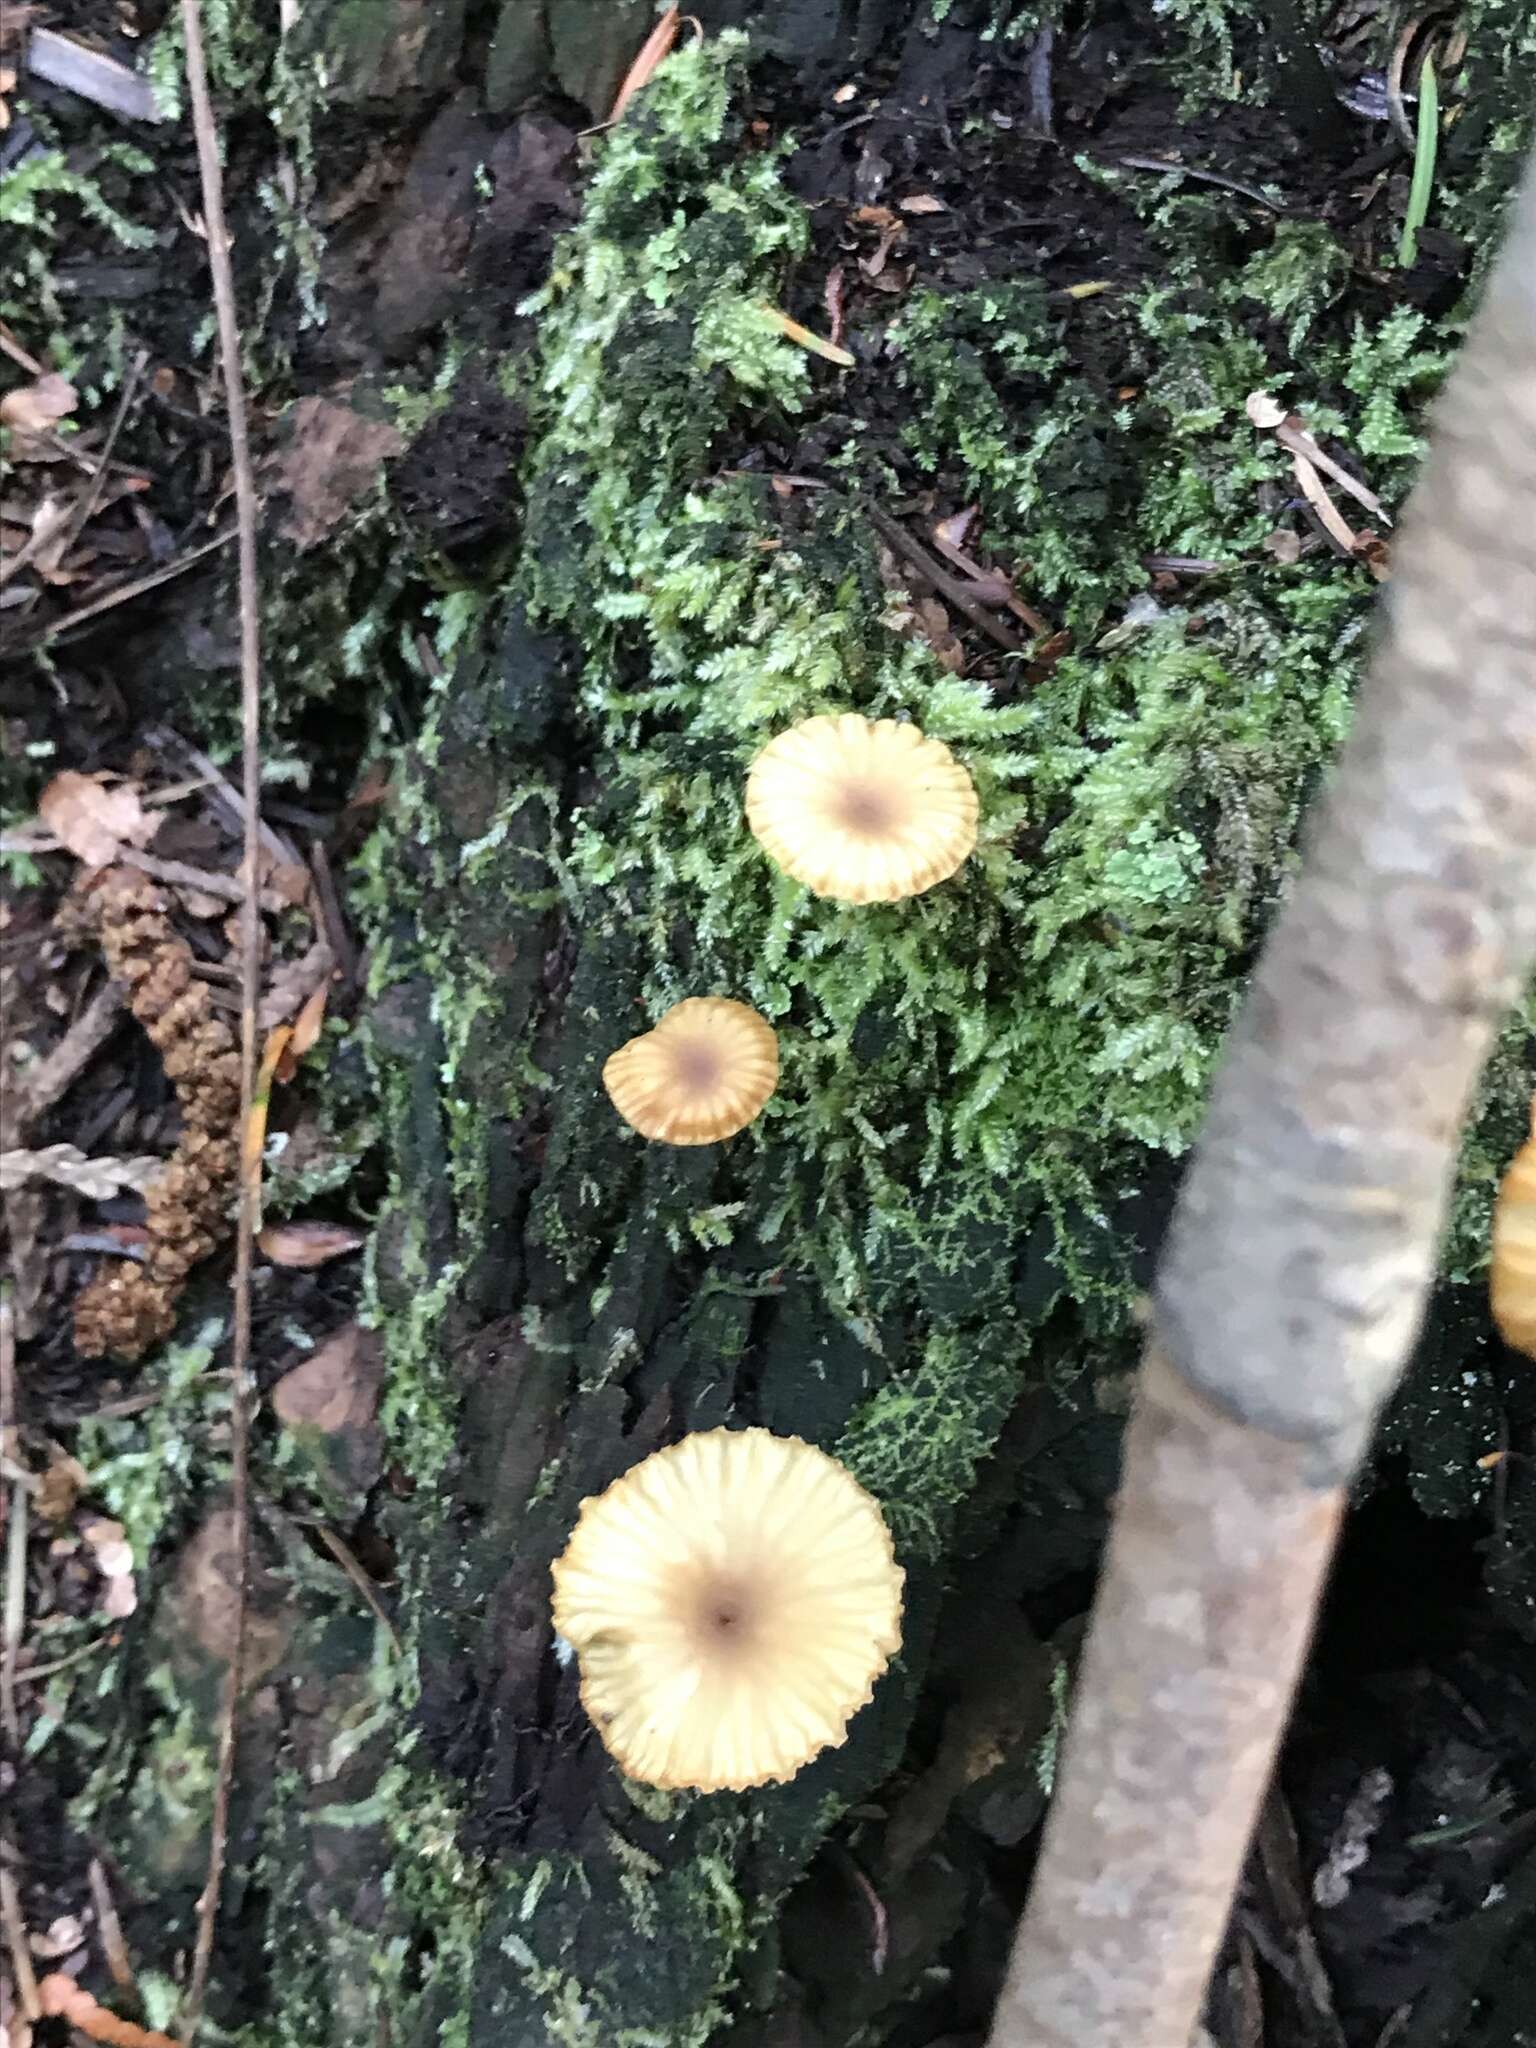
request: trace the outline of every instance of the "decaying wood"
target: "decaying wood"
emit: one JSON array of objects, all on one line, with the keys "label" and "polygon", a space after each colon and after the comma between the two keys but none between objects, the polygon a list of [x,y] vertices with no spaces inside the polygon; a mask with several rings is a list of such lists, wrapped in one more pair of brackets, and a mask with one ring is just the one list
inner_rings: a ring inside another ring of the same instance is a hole
[{"label": "decaying wood", "polygon": [[1186,2048],[1299,1667],[1350,1477],[1415,1335],[1430,1281],[1462,1116],[1500,1017],[1519,991],[1536,951],[1536,172],[1529,169],[1506,248],[1441,405],[1431,457],[1409,510],[1383,635],[1339,769],[1310,831],[1302,873],[1268,943],[1214,1092],[1205,1133],[1185,1183],[1156,1292],[1153,1334],[1126,1449],[1124,1481],[1046,1841],[991,2039],[1000,2048]]}]

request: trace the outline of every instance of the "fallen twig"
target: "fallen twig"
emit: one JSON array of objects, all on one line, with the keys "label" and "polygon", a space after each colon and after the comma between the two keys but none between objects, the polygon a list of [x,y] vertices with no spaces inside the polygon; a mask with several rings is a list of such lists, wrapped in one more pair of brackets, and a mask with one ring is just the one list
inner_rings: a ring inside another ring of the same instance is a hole
[{"label": "fallen twig", "polygon": [[172,886],[197,891],[238,906],[244,903],[247,891],[242,880],[217,870],[207,870],[180,861],[163,859],[132,847],[123,847],[118,857],[123,864],[132,866],[153,879]]},{"label": "fallen twig", "polygon": [[46,1109],[60,1099],[113,1033],[121,1020],[124,1000],[120,989],[111,981],[106,982],[49,1053],[27,1072],[15,1095],[13,1135],[17,1142]]},{"label": "fallen twig", "polygon": [[18,1449],[18,1435],[16,1422],[15,1349],[16,1337],[14,1311],[7,1294],[0,1293],[0,1456],[9,1461],[16,1457]]},{"label": "fallen twig", "polygon": [[978,628],[1008,653],[1026,652],[1025,644],[1013,631],[976,599],[964,581],[947,570],[930,551],[878,505],[867,503],[866,511],[871,523],[894,551],[899,554]]},{"label": "fallen twig", "polygon": [[0,1726],[13,1756],[20,1753],[20,1729],[15,1696],[17,1661],[25,1623],[26,1551],[30,1517],[29,1490],[20,1478],[12,1480],[7,1515],[6,1571],[3,1610],[0,1620]]},{"label": "fallen twig", "polygon": [[23,2012],[30,2021],[43,2017],[38,1984],[29,1949],[19,1890],[12,1861],[17,1854],[6,1829],[0,1831],[0,1917],[4,1924],[13,1977]]},{"label": "fallen twig", "polygon": [[351,1549],[336,1531],[320,1518],[301,1514],[291,1516],[269,1504],[267,1512],[317,1535],[384,1631],[395,1654],[400,1654],[402,1647],[398,1632],[380,1600],[374,1583]]},{"label": "fallen twig", "polygon": [[[86,491],[77,504],[69,520],[62,553],[66,556],[97,507],[106,483],[114,450],[148,357],[148,351],[140,350],[129,367],[103,449],[100,463]],[[33,594],[33,602],[42,593],[40,587]]]},{"label": "fallen twig", "polygon": [[[148,745],[160,752],[170,754],[204,778],[210,790],[209,802],[226,825],[239,833],[244,830],[248,814],[244,797],[212,759],[168,726],[147,728],[143,736]],[[300,865],[299,856],[293,844],[264,818],[258,818],[258,830],[261,843],[275,860],[286,865]]]},{"label": "fallen twig", "polygon": [[8,654],[18,655],[52,643],[96,617],[184,574],[199,561],[237,538],[237,530],[231,529],[188,551],[171,563],[137,578],[45,627],[21,636],[5,650]]},{"label": "fallen twig", "polygon": [[0,350],[20,367],[26,370],[33,378],[46,374],[44,365],[29,353],[18,341],[7,323],[0,321]]},{"label": "fallen twig", "polygon": [[150,80],[106,55],[54,30],[34,28],[27,45],[27,69],[31,74],[121,116],[148,122],[159,122],[161,116]]},{"label": "fallen twig", "polygon": [[60,1143],[33,1151],[20,1148],[0,1152],[0,1193],[42,1179],[69,1188],[89,1200],[108,1200],[124,1187],[141,1191],[164,1170],[164,1160],[155,1155],[141,1155],[125,1158],[108,1156],[91,1158],[72,1144]]},{"label": "fallen twig", "polygon": [[[223,200],[222,173],[203,44],[200,0],[182,0],[186,71],[195,132],[232,454],[239,543],[244,871],[245,894],[240,913],[242,981],[240,1056],[242,1131],[250,1118],[255,1091],[260,929],[257,889],[260,847],[260,641],[256,490],[249,445],[238,323]],[[186,2048],[195,2040],[206,1991],[226,1860],[246,1622],[250,1539],[248,1490],[252,1259],[260,1190],[260,1159],[239,1177],[231,1366],[231,1509],[235,1534],[232,1641],[223,1698],[207,1879],[197,1907],[198,1923],[191,1975],[180,2016],[179,2033]]]},{"label": "fallen twig", "polygon": [[1128,154],[1115,157],[1112,162],[1129,169],[1176,175],[1221,188],[1250,199],[1277,213],[1284,213],[1289,209],[1256,186],[1221,174],[1201,169],[1180,162],[1161,159],[1151,155]]},{"label": "fallen twig", "polygon": [[88,1881],[96,1913],[103,1955],[115,1983],[122,1989],[136,1989],[136,1979],[105,1869],[99,1858],[92,1857],[88,1867]]}]

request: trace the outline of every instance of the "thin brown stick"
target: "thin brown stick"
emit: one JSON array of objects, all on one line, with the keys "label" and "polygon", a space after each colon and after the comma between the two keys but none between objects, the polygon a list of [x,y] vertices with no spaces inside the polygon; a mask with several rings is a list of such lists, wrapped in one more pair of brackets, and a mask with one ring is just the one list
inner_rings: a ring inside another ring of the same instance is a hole
[{"label": "thin brown stick", "polygon": [[[248,813],[244,798],[213,760],[167,725],[145,728],[143,738],[152,748],[179,760],[204,778],[209,788],[209,801],[222,820],[233,830],[244,830]],[[258,818],[258,827],[261,843],[278,863],[299,865],[299,855],[293,844],[264,818]]]},{"label": "thin brown stick", "polygon": [[141,849],[126,847],[120,850],[118,858],[123,864],[130,865],[151,878],[172,886],[195,890],[238,906],[244,904],[247,893],[243,880],[216,870],[207,870],[182,861],[164,859],[144,853]]},{"label": "thin brown stick", "polygon": [[17,1457],[19,1448],[16,1419],[15,1332],[14,1312],[10,1299],[0,1292],[0,1456],[12,1461]]},{"label": "thin brown stick", "polygon": [[35,378],[45,374],[44,365],[21,346],[7,323],[0,321],[0,350]]},{"label": "thin brown stick", "polygon": [[88,1865],[88,1881],[96,1913],[103,1954],[114,1981],[121,1989],[136,1989],[136,1978],[105,1869],[99,1858],[93,1857]]},{"label": "thin brown stick", "polygon": [[[62,556],[66,556],[97,507],[108,475],[110,462],[148,357],[148,351],[141,350],[129,367],[103,449],[100,464],[87,489],[74,508],[68,524]],[[34,596],[40,595],[41,586]]]},{"label": "thin brown stick", "polygon": [[9,1861],[17,1853],[7,1838],[8,1831],[0,1830],[0,1866],[0,1917],[3,1921],[15,1984],[23,2011],[30,2021],[42,2017],[37,1978],[31,1959],[19,1889],[14,1871]]},{"label": "thin brown stick", "polygon": [[1009,653],[1023,653],[1026,646],[1015,633],[975,598],[960,578],[951,574],[927,548],[877,505],[867,504],[867,515],[881,537],[981,631]]},{"label": "thin brown stick", "polygon": [[1468,1099],[1501,1017],[1522,987],[1536,951],[1536,169],[1533,158],[1507,245],[1444,396],[1425,473],[1407,513],[1393,600],[1343,757],[1309,830],[1301,873],[1265,947],[1182,1189],[1157,1283],[1153,1331],[1126,1446],[1121,1492],[1032,1895],[991,2033],[992,2048],[1187,2048],[1296,1681],[1351,1476],[1418,1331]]},{"label": "thin brown stick", "polygon": [[[260,639],[256,490],[250,452],[238,323],[216,129],[204,52],[200,0],[182,0],[186,71],[195,134],[233,465],[239,550],[244,857],[241,917],[241,1131],[248,1130],[255,1094],[260,946],[258,890],[260,844]],[[238,1199],[231,1366],[231,1498],[235,1543],[233,1640],[224,1688],[206,1884],[201,1897],[191,1975],[179,2020],[180,2039],[189,2048],[196,2035],[206,1993],[226,1862],[247,1612],[250,1524],[248,1485],[252,1261],[260,1191],[260,1156],[241,1174]]]},{"label": "thin brown stick", "polygon": [[184,574],[199,561],[237,538],[237,530],[231,529],[192,549],[172,562],[111,591],[99,599],[79,608],[49,626],[21,636],[4,651],[18,655],[52,643],[95,617]]},{"label": "thin brown stick", "polygon": [[30,1521],[30,1490],[24,1478],[12,1479],[8,1504],[3,1616],[0,1620],[0,1728],[13,1755],[19,1751],[21,1730],[16,1701],[17,1664],[25,1623],[27,1541]]},{"label": "thin brown stick", "polygon": [[42,1113],[60,1099],[118,1027],[124,1013],[123,994],[114,982],[107,980],[49,1053],[30,1069],[18,1090],[13,1116],[16,1143]]},{"label": "thin brown stick", "polygon": [[327,1523],[306,1520],[305,1526],[312,1527],[385,1632],[395,1653],[399,1655],[402,1647],[398,1633],[383,1606],[371,1579],[345,1541]]}]

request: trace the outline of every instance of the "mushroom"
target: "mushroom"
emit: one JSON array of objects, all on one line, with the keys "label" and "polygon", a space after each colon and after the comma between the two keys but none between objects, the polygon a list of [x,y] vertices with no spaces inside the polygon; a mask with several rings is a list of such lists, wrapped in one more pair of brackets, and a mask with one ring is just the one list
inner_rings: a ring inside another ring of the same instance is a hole
[{"label": "mushroom", "polygon": [[778,866],[817,894],[851,903],[892,902],[921,893],[954,874],[975,847],[979,806],[971,777],[943,743],[925,736],[911,723],[846,714],[811,718],[775,736],[755,758],[746,781],[746,812],[750,829]]},{"label": "mushroom", "polygon": [[687,998],[672,1006],[651,1030],[628,1041],[607,1059],[602,1070],[603,1084],[620,1115],[647,1139],[682,1146],[709,1144],[735,1134],[754,1121],[778,1084],[778,1041],[771,1024],[750,1006],[728,998]]},{"label": "mushroom", "polygon": [[631,1778],[668,1788],[739,1789],[790,1777],[822,1749],[838,1744],[900,1643],[903,1575],[878,1504],[833,1457],[800,1440],[754,1428],[696,1433],[644,1460],[583,1506],[567,1548],[554,1565],[554,1626],[579,1658],[582,1702],[611,1754]]}]

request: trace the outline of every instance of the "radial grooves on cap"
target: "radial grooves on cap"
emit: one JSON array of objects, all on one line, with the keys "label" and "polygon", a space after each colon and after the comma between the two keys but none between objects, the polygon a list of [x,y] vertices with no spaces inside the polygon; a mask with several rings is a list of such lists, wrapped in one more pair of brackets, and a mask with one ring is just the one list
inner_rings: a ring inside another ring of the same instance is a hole
[{"label": "radial grooves on cap", "polygon": [[633,1467],[602,1495],[586,1501],[566,1551],[554,1566],[556,1628],[577,1650],[584,1707],[627,1774],[662,1787],[737,1790],[792,1775],[822,1749],[840,1741],[900,1642],[902,1577],[879,1506],[835,1460],[799,1440],[752,1429],[699,1433]]},{"label": "radial grooves on cap", "polygon": [[946,746],[907,722],[846,713],[813,717],[777,735],[759,752],[748,773],[745,808],[750,829],[777,865],[816,894],[855,904],[898,901],[924,891],[951,877],[975,848],[979,807],[971,777]]},{"label": "radial grooves on cap", "polygon": [[607,1059],[602,1074],[604,1086],[620,1115],[647,1139],[679,1146],[711,1144],[734,1134],[753,1122],[777,1087],[779,1068],[777,1037],[771,1025],[750,1006],[727,998],[687,998],[669,1009],[652,1030],[630,1040]]}]

